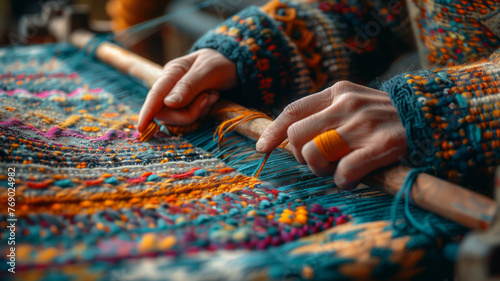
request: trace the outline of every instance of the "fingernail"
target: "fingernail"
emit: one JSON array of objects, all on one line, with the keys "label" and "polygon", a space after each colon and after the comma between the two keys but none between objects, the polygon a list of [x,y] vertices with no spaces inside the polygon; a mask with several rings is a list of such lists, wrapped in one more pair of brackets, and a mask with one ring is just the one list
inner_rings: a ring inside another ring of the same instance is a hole
[{"label": "fingernail", "polygon": [[265,138],[261,138],[261,140],[260,138],[256,144],[256,150],[260,152],[261,151],[265,148],[266,142]]},{"label": "fingernail", "polygon": [[208,101],[208,96],[204,96],[202,99],[201,103],[200,101],[200,109],[204,109],[207,105]]},{"label": "fingernail", "polygon": [[165,103],[169,102],[170,103],[177,103],[181,101],[181,96],[175,93],[173,94],[171,94],[166,97],[164,101]]},{"label": "fingernail", "polygon": [[210,94],[209,97],[208,102],[209,106],[213,105],[218,99],[218,95],[214,94]]}]

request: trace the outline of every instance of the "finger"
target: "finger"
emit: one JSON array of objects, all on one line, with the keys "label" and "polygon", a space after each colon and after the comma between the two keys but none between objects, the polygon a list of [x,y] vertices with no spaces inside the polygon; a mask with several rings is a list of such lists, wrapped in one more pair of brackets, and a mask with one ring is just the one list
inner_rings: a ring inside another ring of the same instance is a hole
[{"label": "finger", "polygon": [[148,94],[139,115],[138,128],[139,132],[143,132],[156,115],[163,107],[163,99],[170,91],[175,84],[188,70],[191,66],[193,57],[189,56],[181,60],[176,60],[170,63],[165,66],[163,75],[155,82]]},{"label": "finger", "polygon": [[177,109],[182,108],[190,104],[197,95],[205,90],[215,87],[214,83],[217,83],[218,79],[206,79],[214,74],[209,72],[208,68],[200,66],[195,62],[189,70],[175,85],[168,95],[165,97],[164,102],[165,105],[171,108]]},{"label": "finger", "polygon": [[333,97],[330,91],[323,91],[323,92],[306,97],[294,102],[287,106],[274,122],[266,128],[256,145],[257,151],[266,153],[269,152],[283,142],[283,141],[287,136],[287,130],[289,126],[298,121],[325,108],[332,103]]},{"label": "finger", "polygon": [[301,152],[305,160],[312,172],[316,175],[321,177],[333,175],[337,166],[337,162],[330,162],[319,150],[316,145],[314,141],[308,141],[303,147]]},{"label": "finger", "polygon": [[362,147],[364,148],[357,149],[347,155],[340,160],[334,175],[334,179],[337,186],[342,189],[350,190],[356,187],[358,182],[366,175],[370,172],[376,169],[373,162],[372,155],[372,147]]},{"label": "finger", "polygon": [[211,92],[209,95],[207,104],[203,109],[202,107],[201,112],[199,118],[200,119],[202,119],[208,116],[213,105],[219,100],[220,96],[218,92]]},{"label": "finger", "polygon": [[302,153],[302,149],[304,145],[318,135],[328,130],[337,128],[342,123],[342,119],[345,115],[340,108],[338,110],[334,100],[334,104],[324,109],[319,112],[300,120],[288,127],[287,134],[293,154],[300,163],[305,164],[306,162]]},{"label": "finger", "polygon": [[[292,151],[299,162],[304,164],[303,156],[300,153],[303,145],[318,135],[331,129],[335,129],[352,120],[354,115],[364,107],[376,105],[378,107],[384,107],[390,100],[380,95],[372,95],[367,97],[365,94],[355,92],[346,94],[336,95],[331,105],[317,113],[298,121],[290,126],[287,131],[287,135],[291,145]],[[373,116],[368,116],[371,120]],[[357,147],[351,147],[354,149]]]},{"label": "finger", "polygon": [[200,95],[199,95],[194,99],[192,103],[187,106],[181,109],[174,109],[165,107],[160,111],[156,117],[157,119],[165,122],[171,125],[175,125],[182,126],[191,124],[197,120],[201,116],[202,110],[207,107],[209,100],[209,95],[205,93]]},{"label": "finger", "polygon": [[[380,168],[391,164],[397,161],[399,155],[404,155],[405,147],[378,145],[371,145],[356,149],[341,159],[338,164],[334,177],[337,186],[343,189],[352,189],[357,186],[358,182],[367,175],[373,171]],[[378,139],[378,143],[388,143],[381,139],[384,136],[380,135],[373,139]]]}]

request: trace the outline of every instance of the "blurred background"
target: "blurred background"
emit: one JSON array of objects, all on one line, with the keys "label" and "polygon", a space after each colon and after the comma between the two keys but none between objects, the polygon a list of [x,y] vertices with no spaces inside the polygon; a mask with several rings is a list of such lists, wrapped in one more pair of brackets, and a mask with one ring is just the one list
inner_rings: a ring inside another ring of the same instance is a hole
[{"label": "blurred background", "polygon": [[[249,5],[261,5],[268,0],[210,0],[210,2],[202,0],[0,0],[0,46],[13,46],[68,41],[71,32],[81,27],[97,34],[104,34],[112,32],[118,33],[129,27],[168,14],[171,20],[153,29],[136,32],[131,35],[117,37],[118,42],[127,48],[159,64],[163,64],[173,58],[186,54],[196,39],[226,19]],[[202,9],[194,8],[204,6]]]}]

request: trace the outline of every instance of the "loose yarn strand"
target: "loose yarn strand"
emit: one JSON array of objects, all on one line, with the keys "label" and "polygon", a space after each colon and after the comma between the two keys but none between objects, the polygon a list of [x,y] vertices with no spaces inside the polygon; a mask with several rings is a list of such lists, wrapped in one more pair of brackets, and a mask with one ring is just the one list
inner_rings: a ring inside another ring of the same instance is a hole
[{"label": "loose yarn strand", "polygon": [[271,153],[271,152],[267,153],[266,153],[264,158],[261,161],[258,167],[254,173],[253,173],[252,177],[254,177],[258,178],[263,168],[269,157]]},{"label": "loose yarn strand", "polygon": [[396,222],[397,218],[397,209],[399,202],[404,194],[404,218],[408,221],[410,225],[417,229],[419,231],[433,238],[436,234],[435,231],[430,223],[425,224],[425,225],[417,221],[411,213],[410,208],[410,198],[411,188],[415,182],[419,174],[423,172],[421,169],[412,169],[407,175],[404,181],[402,188],[398,192],[394,198],[391,208],[391,219],[393,228],[398,230],[402,230],[406,225],[404,223],[402,227]]}]

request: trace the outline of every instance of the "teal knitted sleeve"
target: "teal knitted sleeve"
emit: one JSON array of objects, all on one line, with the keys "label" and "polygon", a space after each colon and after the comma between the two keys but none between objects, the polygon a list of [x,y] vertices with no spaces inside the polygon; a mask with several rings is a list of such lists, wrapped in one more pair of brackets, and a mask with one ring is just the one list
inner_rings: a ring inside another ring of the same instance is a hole
[{"label": "teal knitted sleeve", "polygon": [[386,82],[380,89],[389,93],[393,103],[398,109],[400,118],[406,130],[409,149],[409,154],[407,160],[411,166],[421,168],[425,171],[465,185],[478,185],[478,179],[487,179],[486,175],[491,175],[494,169],[500,162],[500,49],[487,60],[482,60],[472,64],[451,67],[430,71],[423,71],[411,74],[400,75]]}]

